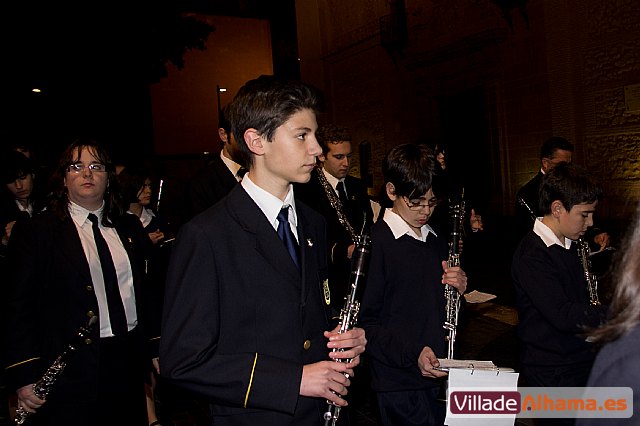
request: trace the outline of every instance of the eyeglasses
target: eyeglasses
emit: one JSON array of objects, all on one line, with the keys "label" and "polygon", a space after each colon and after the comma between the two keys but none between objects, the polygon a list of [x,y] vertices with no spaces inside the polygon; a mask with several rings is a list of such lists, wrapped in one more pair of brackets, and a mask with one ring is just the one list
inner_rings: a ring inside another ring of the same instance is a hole
[{"label": "eyeglasses", "polygon": [[106,172],[106,165],[99,163],[92,163],[86,166],[81,163],[75,163],[68,166],[67,169],[68,172],[78,174],[82,172],[86,168],[93,173],[97,173]]},{"label": "eyeglasses", "polygon": [[423,200],[416,199],[410,200],[406,197],[402,197],[406,204],[409,209],[413,211],[418,211],[425,207],[434,208],[439,204],[441,200],[435,197],[430,199],[425,203],[421,202]]}]

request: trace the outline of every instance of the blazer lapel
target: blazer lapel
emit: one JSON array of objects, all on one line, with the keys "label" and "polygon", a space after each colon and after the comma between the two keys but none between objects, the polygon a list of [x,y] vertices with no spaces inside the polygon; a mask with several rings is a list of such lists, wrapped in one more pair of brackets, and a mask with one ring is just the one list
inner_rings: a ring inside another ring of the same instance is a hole
[{"label": "blazer lapel", "polygon": [[[255,236],[255,247],[257,252],[264,258],[266,262],[275,267],[280,272],[287,277],[289,282],[299,288],[301,280],[301,274],[289,254],[284,244],[260,209],[241,186],[237,185],[230,193],[227,199],[228,203],[229,212],[244,229]],[[300,260],[304,265],[304,257]]]},{"label": "blazer lapel", "polygon": [[75,270],[79,272],[85,282],[92,282],[90,271],[78,232],[72,219],[67,218],[62,221],[58,231],[59,235],[55,239],[61,243],[58,246],[63,256],[66,257]]}]

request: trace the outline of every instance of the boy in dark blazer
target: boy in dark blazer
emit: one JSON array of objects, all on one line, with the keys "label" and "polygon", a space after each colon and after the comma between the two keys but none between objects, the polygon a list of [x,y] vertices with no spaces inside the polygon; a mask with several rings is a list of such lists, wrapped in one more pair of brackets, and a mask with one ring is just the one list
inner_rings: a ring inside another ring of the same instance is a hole
[{"label": "boy in dark blazer", "polygon": [[[358,364],[366,342],[363,330],[355,328],[343,334],[329,330],[329,310],[323,299],[322,286],[327,276],[325,223],[321,216],[293,197],[292,182],[306,182],[321,151],[315,137],[317,99],[310,88],[300,83],[282,83],[267,75],[249,82],[239,91],[230,107],[230,120],[249,171],[238,186],[223,200],[181,227],[169,267],[161,341],[161,374],[180,386],[209,400],[214,425],[320,425],[329,400],[343,407],[347,402],[338,395],[346,395],[353,369]],[[281,238],[289,242],[289,250]],[[332,352],[335,347],[346,350]]]}]

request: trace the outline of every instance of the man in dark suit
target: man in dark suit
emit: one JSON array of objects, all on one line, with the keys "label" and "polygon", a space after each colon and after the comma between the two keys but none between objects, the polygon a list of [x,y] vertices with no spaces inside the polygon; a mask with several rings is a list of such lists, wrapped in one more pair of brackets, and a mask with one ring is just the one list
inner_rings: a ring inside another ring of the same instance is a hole
[{"label": "man in dark suit", "polygon": [[352,255],[355,247],[354,237],[368,231],[373,221],[373,214],[366,187],[360,179],[349,175],[350,161],[352,155],[351,138],[347,128],[329,124],[319,127],[317,134],[318,142],[323,150],[319,158],[321,166],[314,170],[308,183],[296,184],[295,188],[297,197],[323,215],[327,222],[328,233],[329,283],[330,293],[325,296],[330,299],[330,303],[338,312],[344,305],[344,299],[350,289],[349,285]]},{"label": "man in dark suit", "polygon": [[540,156],[541,168],[535,176],[517,191],[516,196],[516,221],[518,229],[516,237],[517,242],[532,229],[533,223],[533,216],[540,217],[539,198],[539,191],[543,176],[553,169],[557,164],[564,163],[571,163],[574,149],[573,144],[566,139],[561,137],[551,137],[544,142],[540,150]]},{"label": "man in dark suit", "polygon": [[241,165],[239,149],[236,141],[231,131],[229,120],[226,116],[227,105],[219,113],[219,125],[218,134],[223,144],[222,149],[219,154],[215,153],[209,163],[203,169],[198,172],[189,185],[188,192],[189,206],[192,217],[200,213],[213,205],[231,191],[241,179],[245,170]]},{"label": "man in dark suit", "polygon": [[315,138],[317,97],[309,87],[297,82],[281,82],[268,75],[245,83],[230,105],[230,119],[248,168],[245,178],[223,200],[182,226],[173,251],[167,279],[161,343],[161,374],[174,383],[207,399],[215,425],[322,425],[328,399],[342,407],[347,403],[338,395],[345,395],[353,369],[358,364],[366,342],[363,329],[355,328],[344,333],[329,330],[328,307],[323,303],[322,288],[326,275],[325,225],[321,216],[294,198],[291,182],[306,182],[321,150]]}]

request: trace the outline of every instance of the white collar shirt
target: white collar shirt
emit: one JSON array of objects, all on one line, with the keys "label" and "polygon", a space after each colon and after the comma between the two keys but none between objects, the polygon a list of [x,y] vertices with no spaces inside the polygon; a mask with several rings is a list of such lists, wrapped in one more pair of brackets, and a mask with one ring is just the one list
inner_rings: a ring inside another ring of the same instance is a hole
[{"label": "white collar shirt", "polygon": [[224,150],[221,150],[220,155],[221,159],[226,166],[235,178],[240,182],[243,179],[239,176],[238,175],[238,171],[240,170],[241,166],[241,165],[232,160],[228,158],[224,155]]},{"label": "white collar shirt", "polygon": [[383,217],[383,219],[393,233],[395,239],[398,239],[404,235],[408,235],[420,241],[425,242],[429,234],[433,234],[436,238],[437,235],[432,228],[427,223],[421,227],[421,235],[419,235],[396,213],[391,208],[387,208]]},{"label": "white collar shirt", "polygon": [[550,247],[555,244],[560,246],[568,250],[571,246],[572,240],[565,238],[563,242],[558,238],[550,228],[542,222],[541,218],[538,218],[534,223],[533,232],[540,237],[547,247]]},{"label": "white collar shirt", "polygon": [[293,187],[290,183],[287,194],[285,197],[284,202],[278,198],[261,188],[251,181],[249,175],[245,175],[241,182],[242,186],[248,194],[258,206],[276,231],[278,226],[278,221],[277,217],[281,209],[286,206],[289,207],[288,219],[295,238],[299,240],[297,232],[297,216],[295,204],[295,199],[293,193]]},{"label": "white collar shirt", "polygon": [[322,167],[322,172],[323,172],[327,180],[336,193],[337,196],[338,194],[337,185],[339,182],[343,182],[345,191],[345,194],[347,194],[346,184],[344,184],[344,178],[342,179],[338,179],[332,175],[323,168]]},{"label": "white collar shirt", "polygon": [[98,218],[100,230],[109,247],[116,271],[120,293],[124,306],[128,330],[132,330],[138,323],[135,301],[135,295],[133,287],[133,279],[130,261],[122,242],[115,228],[105,227],[101,223],[103,214],[104,204],[97,211],[90,211],[72,202],[69,202],[69,212],[78,232],[90,271],[91,277],[99,308],[100,337],[108,337],[113,336],[109,319],[108,308],[104,280],[99,256],[93,234],[92,224],[87,217],[91,213],[95,214]]}]

